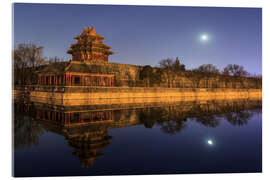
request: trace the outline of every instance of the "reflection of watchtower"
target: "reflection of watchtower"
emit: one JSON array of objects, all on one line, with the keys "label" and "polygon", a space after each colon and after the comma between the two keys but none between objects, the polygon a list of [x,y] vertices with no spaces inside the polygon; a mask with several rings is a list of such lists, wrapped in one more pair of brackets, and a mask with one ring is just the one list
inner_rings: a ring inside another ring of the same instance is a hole
[{"label": "reflection of watchtower", "polygon": [[102,150],[107,146],[111,142],[109,142],[112,137],[108,135],[108,128],[104,126],[98,126],[100,127],[91,128],[91,131],[88,131],[84,133],[82,132],[75,132],[77,133],[72,132],[72,134],[69,133],[66,137],[68,142],[71,147],[75,148],[75,153],[74,151],[73,155],[79,158],[81,162],[81,166],[84,168],[85,167],[92,167],[96,158],[103,157],[103,153],[99,152]]}]

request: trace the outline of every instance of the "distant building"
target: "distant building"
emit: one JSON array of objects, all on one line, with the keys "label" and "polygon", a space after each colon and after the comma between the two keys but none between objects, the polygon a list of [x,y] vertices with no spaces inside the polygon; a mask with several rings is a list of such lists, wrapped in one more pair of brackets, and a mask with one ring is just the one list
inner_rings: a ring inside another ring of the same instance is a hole
[{"label": "distant building", "polygon": [[98,63],[108,63],[108,56],[113,54],[109,46],[105,45],[103,42],[104,37],[96,34],[94,27],[90,28],[84,27],[82,34],[74,38],[77,39],[77,43],[71,45],[70,49],[66,52],[72,55],[72,60],[68,63],[54,63],[49,65],[39,72],[38,81],[38,85],[44,85],[59,86],[57,85],[68,86],[78,85],[87,86],[113,86],[114,82],[114,74],[108,73],[101,73],[87,65],[89,64]]}]

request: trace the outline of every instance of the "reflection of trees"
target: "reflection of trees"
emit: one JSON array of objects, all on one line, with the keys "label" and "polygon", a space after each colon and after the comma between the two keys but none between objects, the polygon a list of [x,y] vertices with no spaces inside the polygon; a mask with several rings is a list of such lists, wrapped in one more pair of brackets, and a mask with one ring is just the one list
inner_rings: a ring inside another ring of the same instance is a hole
[{"label": "reflection of trees", "polygon": [[17,116],[14,120],[14,144],[15,148],[26,147],[30,147],[34,145],[38,145],[39,139],[39,137],[43,134],[43,130],[41,126],[41,125],[36,122],[32,121],[33,120],[29,117],[21,116]]},{"label": "reflection of trees", "polygon": [[220,124],[220,118],[219,120],[218,116],[212,115],[208,116],[204,116],[196,117],[196,122],[198,122],[204,125],[204,126],[211,127],[215,128],[216,127]]},{"label": "reflection of trees", "polygon": [[238,112],[230,113],[225,114],[225,116],[228,122],[235,126],[241,126],[249,124],[248,123],[248,119],[249,121],[252,116],[252,113],[248,111],[242,111]]},{"label": "reflection of trees", "polygon": [[[14,109],[14,136],[14,147],[17,148],[26,147],[30,147],[34,145],[38,145],[39,139],[39,138],[43,133],[44,132],[42,126],[38,123],[36,122],[30,117],[33,112],[33,108],[28,108],[27,105],[21,104],[15,104]],[[30,113],[27,109],[31,109]]]},{"label": "reflection of trees", "polygon": [[169,134],[175,134],[176,132],[180,132],[181,130],[185,128],[185,123],[186,119],[183,119],[183,117],[181,111],[176,111],[176,107],[170,106],[169,107],[157,108],[146,108],[141,110],[139,117],[140,117],[140,121],[143,123],[146,128],[151,128],[156,124],[160,126],[162,131]]},{"label": "reflection of trees", "polygon": [[161,126],[161,130],[166,133],[170,134],[174,134],[181,131],[182,130],[186,127],[186,123],[185,125],[186,120],[187,119],[183,118],[183,112],[182,112],[180,107],[178,106],[168,106],[170,107],[163,108],[161,112],[161,115],[159,119],[157,119],[157,123]]},{"label": "reflection of trees", "polygon": [[182,130],[186,127],[186,122],[188,118],[197,122],[205,126],[214,128],[220,125],[221,120],[225,118],[233,125],[236,125],[240,126],[248,124],[248,121],[257,111],[261,112],[261,102],[241,101],[233,101],[223,102],[212,101],[205,103],[191,102],[180,105],[170,106],[155,108],[145,108],[140,111],[139,116],[140,120],[146,128],[152,128],[155,124],[161,127],[161,130],[166,133],[173,134]]},{"label": "reflection of trees", "polygon": [[177,121],[170,120],[168,121],[164,121],[161,125],[160,123],[161,127],[161,130],[166,133],[169,134],[174,135],[172,134],[176,134],[176,133],[181,131],[182,130],[186,127],[185,122],[183,120]]},{"label": "reflection of trees", "polygon": [[161,118],[162,114],[162,110],[161,112],[160,108],[143,108],[145,109],[141,109],[139,113],[139,118],[142,123],[143,123],[146,128],[152,128],[159,118]]},{"label": "reflection of trees", "polygon": [[262,114],[262,109],[260,108],[256,109],[255,109],[252,111],[253,115],[256,114]]}]

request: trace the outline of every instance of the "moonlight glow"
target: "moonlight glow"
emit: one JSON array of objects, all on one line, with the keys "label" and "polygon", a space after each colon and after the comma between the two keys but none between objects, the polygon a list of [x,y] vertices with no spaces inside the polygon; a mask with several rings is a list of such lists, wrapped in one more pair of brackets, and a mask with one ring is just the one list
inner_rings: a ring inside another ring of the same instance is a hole
[{"label": "moonlight glow", "polygon": [[205,34],[201,36],[201,40],[203,41],[207,41],[208,40],[208,36]]},{"label": "moonlight glow", "polygon": [[207,141],[208,145],[212,146],[213,145],[213,141],[211,140],[209,140]]}]

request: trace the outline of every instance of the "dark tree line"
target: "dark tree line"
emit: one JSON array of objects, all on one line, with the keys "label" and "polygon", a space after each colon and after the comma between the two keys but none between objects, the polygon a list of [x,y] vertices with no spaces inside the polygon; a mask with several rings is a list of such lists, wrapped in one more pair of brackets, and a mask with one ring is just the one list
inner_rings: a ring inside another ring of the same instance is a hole
[{"label": "dark tree line", "polygon": [[159,62],[159,67],[154,67],[154,68],[148,65],[143,67],[140,73],[140,80],[142,80],[145,86],[149,87],[150,86],[160,86],[160,84],[166,82],[167,86],[169,87],[173,87],[172,83],[175,77],[181,75],[181,73],[185,71],[185,65],[180,63],[179,59],[177,58],[174,60],[170,58],[168,58]]},{"label": "dark tree line", "polygon": [[13,68],[14,76],[14,82],[16,86],[18,84],[23,85],[30,84],[35,81],[36,81],[37,76],[36,78],[35,70],[36,71],[38,67],[42,66],[44,63],[44,59],[42,58],[43,52],[43,47],[39,47],[33,44],[19,44],[15,50],[13,52],[13,58],[14,70]]},{"label": "dark tree line", "polygon": [[262,77],[260,76],[252,75],[245,70],[244,67],[236,64],[229,64],[221,71],[215,66],[211,64],[204,64],[194,69],[190,70],[186,70],[184,64],[181,64],[178,58],[174,60],[170,58],[166,58],[168,59],[161,60],[158,67],[152,67],[148,65],[143,67],[140,73],[140,79],[143,83],[143,85],[148,87],[155,86],[169,87],[188,88],[262,88]]}]

